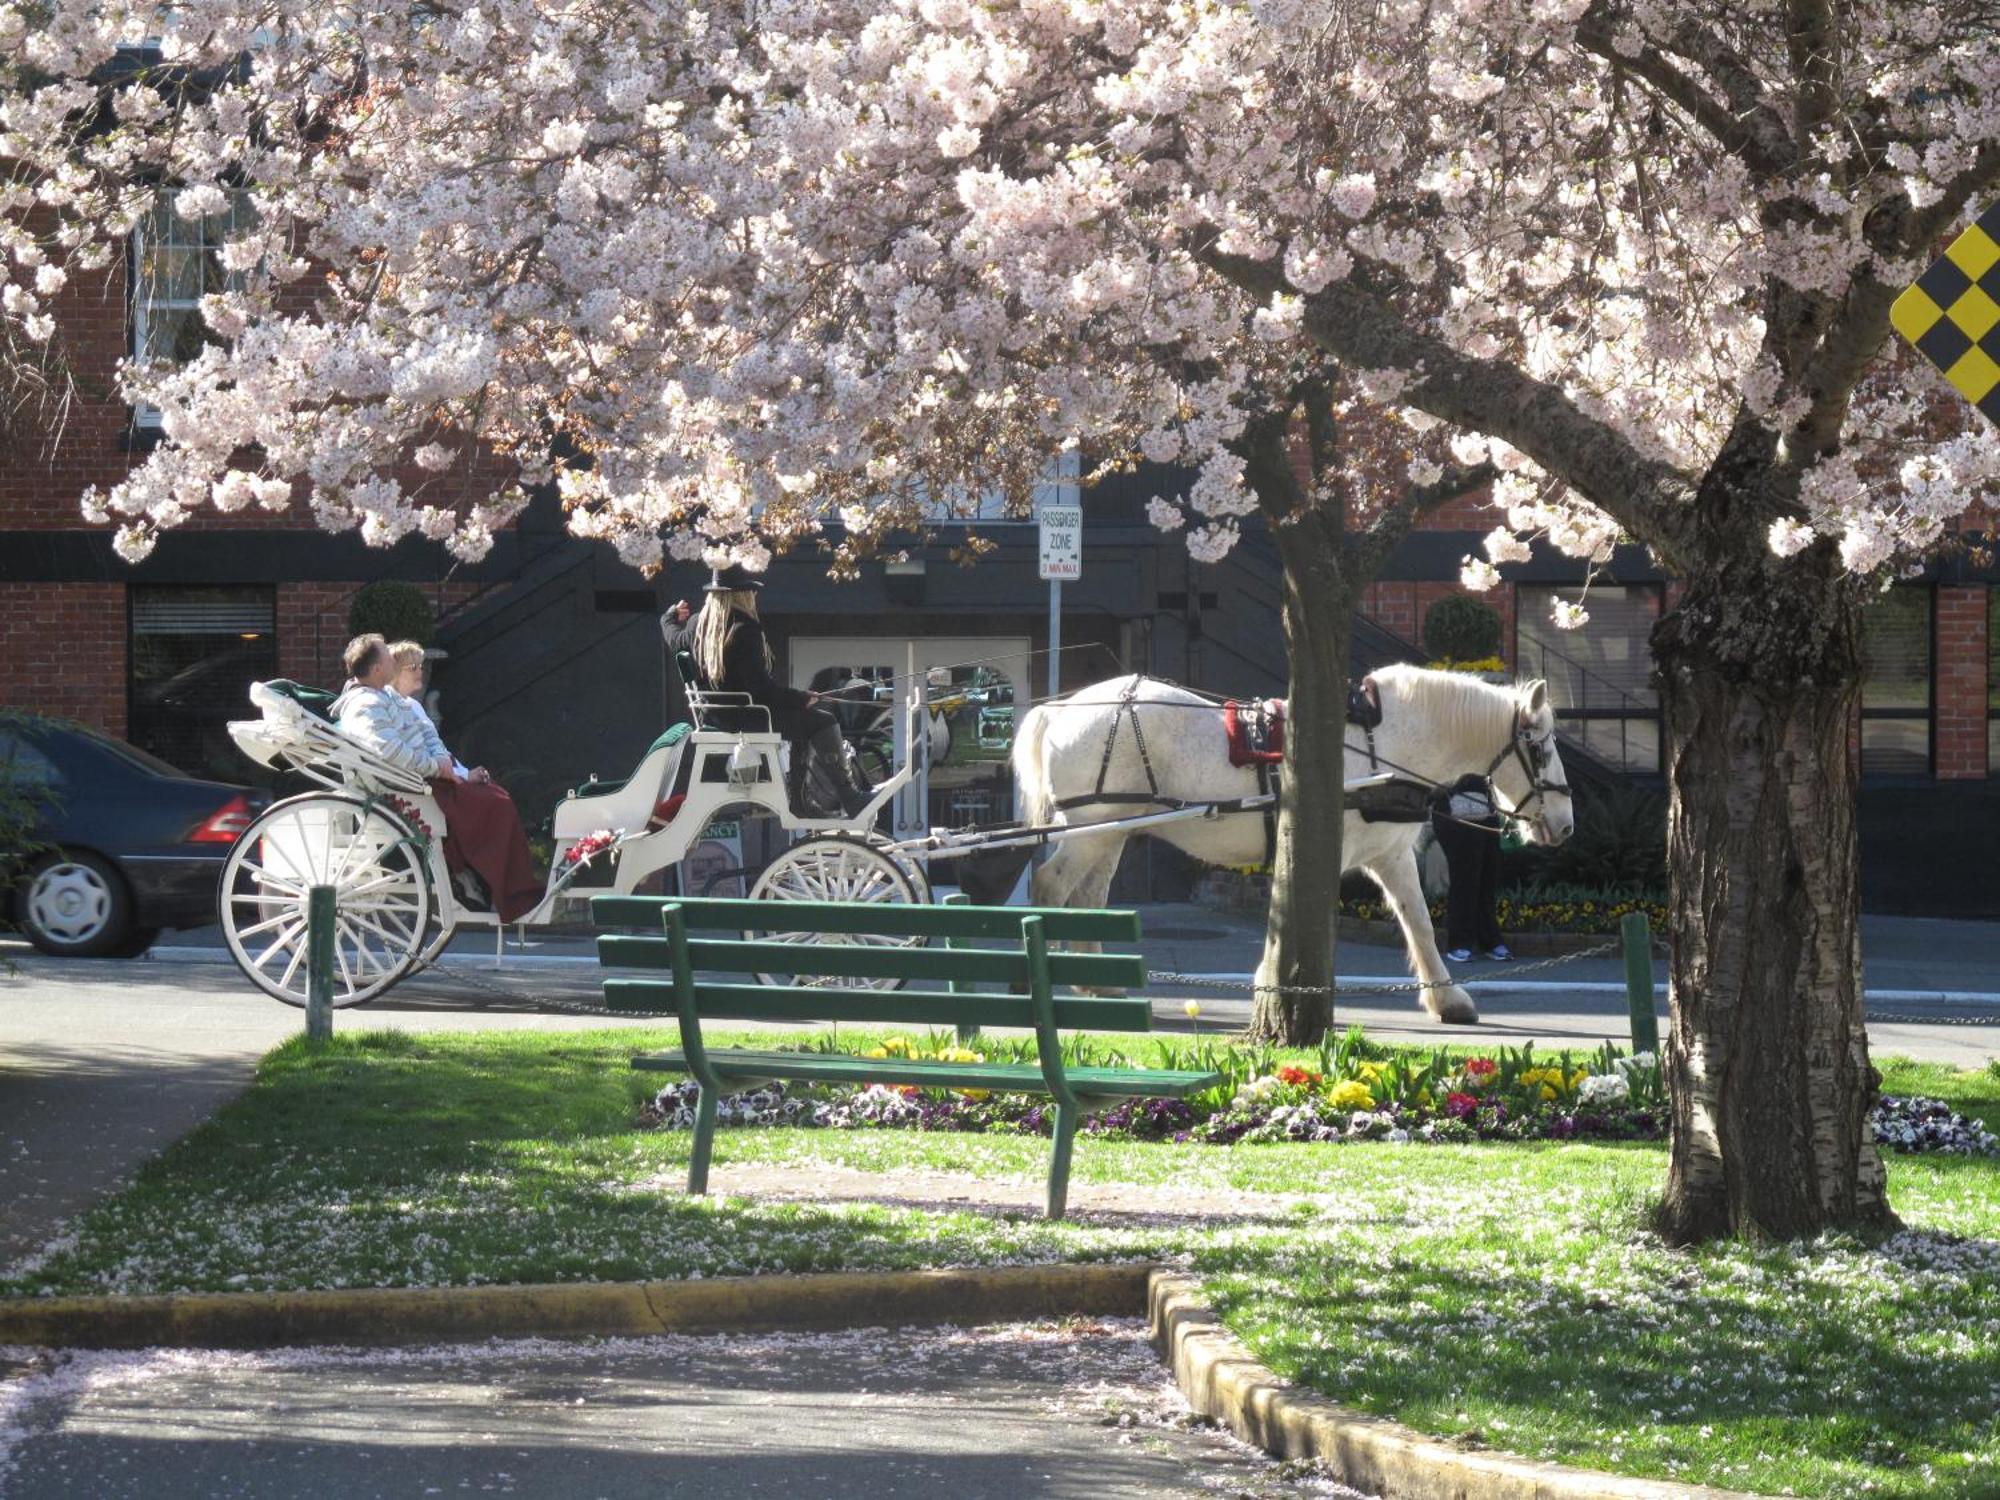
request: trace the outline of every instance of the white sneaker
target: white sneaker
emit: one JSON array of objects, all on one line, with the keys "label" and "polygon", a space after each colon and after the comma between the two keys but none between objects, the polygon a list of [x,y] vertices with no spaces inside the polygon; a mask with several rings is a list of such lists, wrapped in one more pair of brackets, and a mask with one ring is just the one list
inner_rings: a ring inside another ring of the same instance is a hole
[{"label": "white sneaker", "polygon": [[1456,948],[1445,952],[1442,956],[1450,963],[1465,963],[1471,961],[1472,953],[1468,948]]}]

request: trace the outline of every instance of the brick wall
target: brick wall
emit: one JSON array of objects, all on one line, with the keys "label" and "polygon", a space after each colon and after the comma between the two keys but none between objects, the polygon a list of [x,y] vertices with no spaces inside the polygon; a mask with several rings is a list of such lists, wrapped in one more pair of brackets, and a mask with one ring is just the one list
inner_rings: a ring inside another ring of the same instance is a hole
[{"label": "brick wall", "polygon": [[0,584],[0,706],[74,718],[119,736],[125,732],[127,701],[126,670],[127,611],[123,584],[70,583],[66,584]]},{"label": "brick wall", "polygon": [[1987,614],[1990,590],[1983,586],[1940,586],[1935,592],[1936,663],[1935,668],[1935,773],[1939,780],[1984,778],[1987,774]]},{"label": "brick wall", "polygon": [[1501,619],[1501,657],[1511,667],[1514,660],[1515,589],[1510,585],[1502,585],[1482,594],[1471,593],[1450,581],[1377,581],[1362,590],[1361,613],[1385,629],[1422,648],[1422,624],[1426,612],[1437,600],[1452,594],[1467,594],[1494,609]]},{"label": "brick wall", "polygon": [[[353,596],[363,584],[356,582],[289,583],[278,587],[276,608],[280,671],[284,676],[309,684],[337,687],[344,677],[341,656],[349,637],[349,610]],[[441,619],[481,590],[477,583],[451,582],[419,585],[430,600],[436,618]]]}]

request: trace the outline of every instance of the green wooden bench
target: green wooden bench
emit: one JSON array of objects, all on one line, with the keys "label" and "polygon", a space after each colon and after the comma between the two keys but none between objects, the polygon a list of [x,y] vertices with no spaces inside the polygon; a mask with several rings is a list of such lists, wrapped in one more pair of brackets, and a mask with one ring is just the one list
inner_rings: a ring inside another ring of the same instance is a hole
[{"label": "green wooden bench", "polygon": [[[606,979],[608,1008],[678,1013],[682,1047],[633,1059],[638,1069],[689,1073],[700,1084],[687,1190],[705,1193],[719,1096],[778,1079],[822,1083],[903,1085],[1047,1094],[1056,1108],[1046,1213],[1063,1217],[1074,1138],[1081,1116],[1125,1097],[1188,1096],[1220,1081],[1212,1072],[1064,1066],[1059,1030],[1150,1031],[1151,1003],[1143,997],[1055,996],[1055,985],[1140,989],[1146,964],[1139,953],[1050,953],[1049,942],[1137,943],[1139,918],[1133,911],[1031,909],[963,904],[932,906],[601,896],[592,901],[598,927],[660,928],[662,936],[599,934],[599,958],[608,966],[667,971],[660,977]],[[1038,1063],[958,1063],[704,1046],[704,1021],[824,1021],[1034,1029]],[[871,988],[810,980],[945,984],[950,988]],[[785,936],[744,941],[742,934],[781,929]],[[1001,986],[1014,993],[975,992],[980,983]],[[952,945],[1004,941],[1001,948]],[[807,982],[766,982],[784,974]]]}]

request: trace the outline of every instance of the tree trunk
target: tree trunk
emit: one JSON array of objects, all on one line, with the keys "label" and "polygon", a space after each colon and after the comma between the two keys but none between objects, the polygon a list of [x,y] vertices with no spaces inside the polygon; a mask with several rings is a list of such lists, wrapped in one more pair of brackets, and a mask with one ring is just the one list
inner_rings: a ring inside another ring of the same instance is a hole
[{"label": "tree trunk", "polygon": [[1333,1020],[1332,986],[1342,855],[1345,707],[1354,590],[1342,565],[1341,539],[1320,514],[1309,511],[1273,526],[1283,565],[1283,620],[1289,659],[1289,710],[1279,812],[1271,861],[1272,889],[1263,951],[1254,979],[1259,986],[1304,986],[1319,993],[1293,993],[1261,988],[1255,994],[1251,1035],[1289,1045],[1316,1045]]},{"label": "tree trunk", "polygon": [[1792,1241],[1830,1229],[1893,1226],[1881,1163],[1864,1123],[1880,1082],[1869,1061],[1862,1011],[1854,807],[1857,780],[1848,739],[1859,674],[1860,605],[1855,586],[1824,559],[1781,564],[1753,543],[1748,559],[1693,570],[1697,582],[1680,608],[1661,623],[1654,642],[1669,750],[1671,906],[1671,1032],[1664,1061],[1672,1114],[1670,1169],[1658,1224],[1667,1240],[1681,1245],[1729,1235]]}]

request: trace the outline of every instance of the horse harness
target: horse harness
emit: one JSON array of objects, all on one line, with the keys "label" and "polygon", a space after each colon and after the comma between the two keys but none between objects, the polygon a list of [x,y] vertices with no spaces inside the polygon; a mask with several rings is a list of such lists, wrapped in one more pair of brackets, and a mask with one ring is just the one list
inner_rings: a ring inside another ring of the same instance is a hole
[{"label": "horse harness", "polygon": [[[1245,762],[1258,772],[1258,807],[1232,807],[1226,802],[1193,802],[1161,795],[1137,708],[1137,693],[1145,678],[1135,678],[1122,692],[1101,754],[1095,788],[1091,793],[1060,799],[1053,806],[1062,811],[1090,805],[1141,805],[1169,811],[1198,808],[1226,811],[1261,811],[1265,827],[1267,861],[1274,856],[1280,782],[1273,770],[1282,755],[1252,753]],[[1374,732],[1384,720],[1379,688],[1371,675],[1349,685],[1344,720],[1364,732],[1371,772],[1387,767],[1401,776],[1366,791],[1375,795],[1349,798],[1347,808],[1367,822],[1426,822],[1430,816],[1430,798],[1438,784],[1378,755]],[[1501,817],[1508,822],[1527,822],[1526,808],[1568,788],[1546,778],[1551,746],[1523,724],[1493,758],[1482,775],[1491,804],[1498,808],[1493,776],[1510,755],[1520,764],[1530,793]],[[1110,790],[1105,786],[1121,725],[1128,715],[1148,789],[1143,792]],[[1210,698],[1213,705],[1224,713],[1245,707],[1260,716],[1263,707]]]}]

